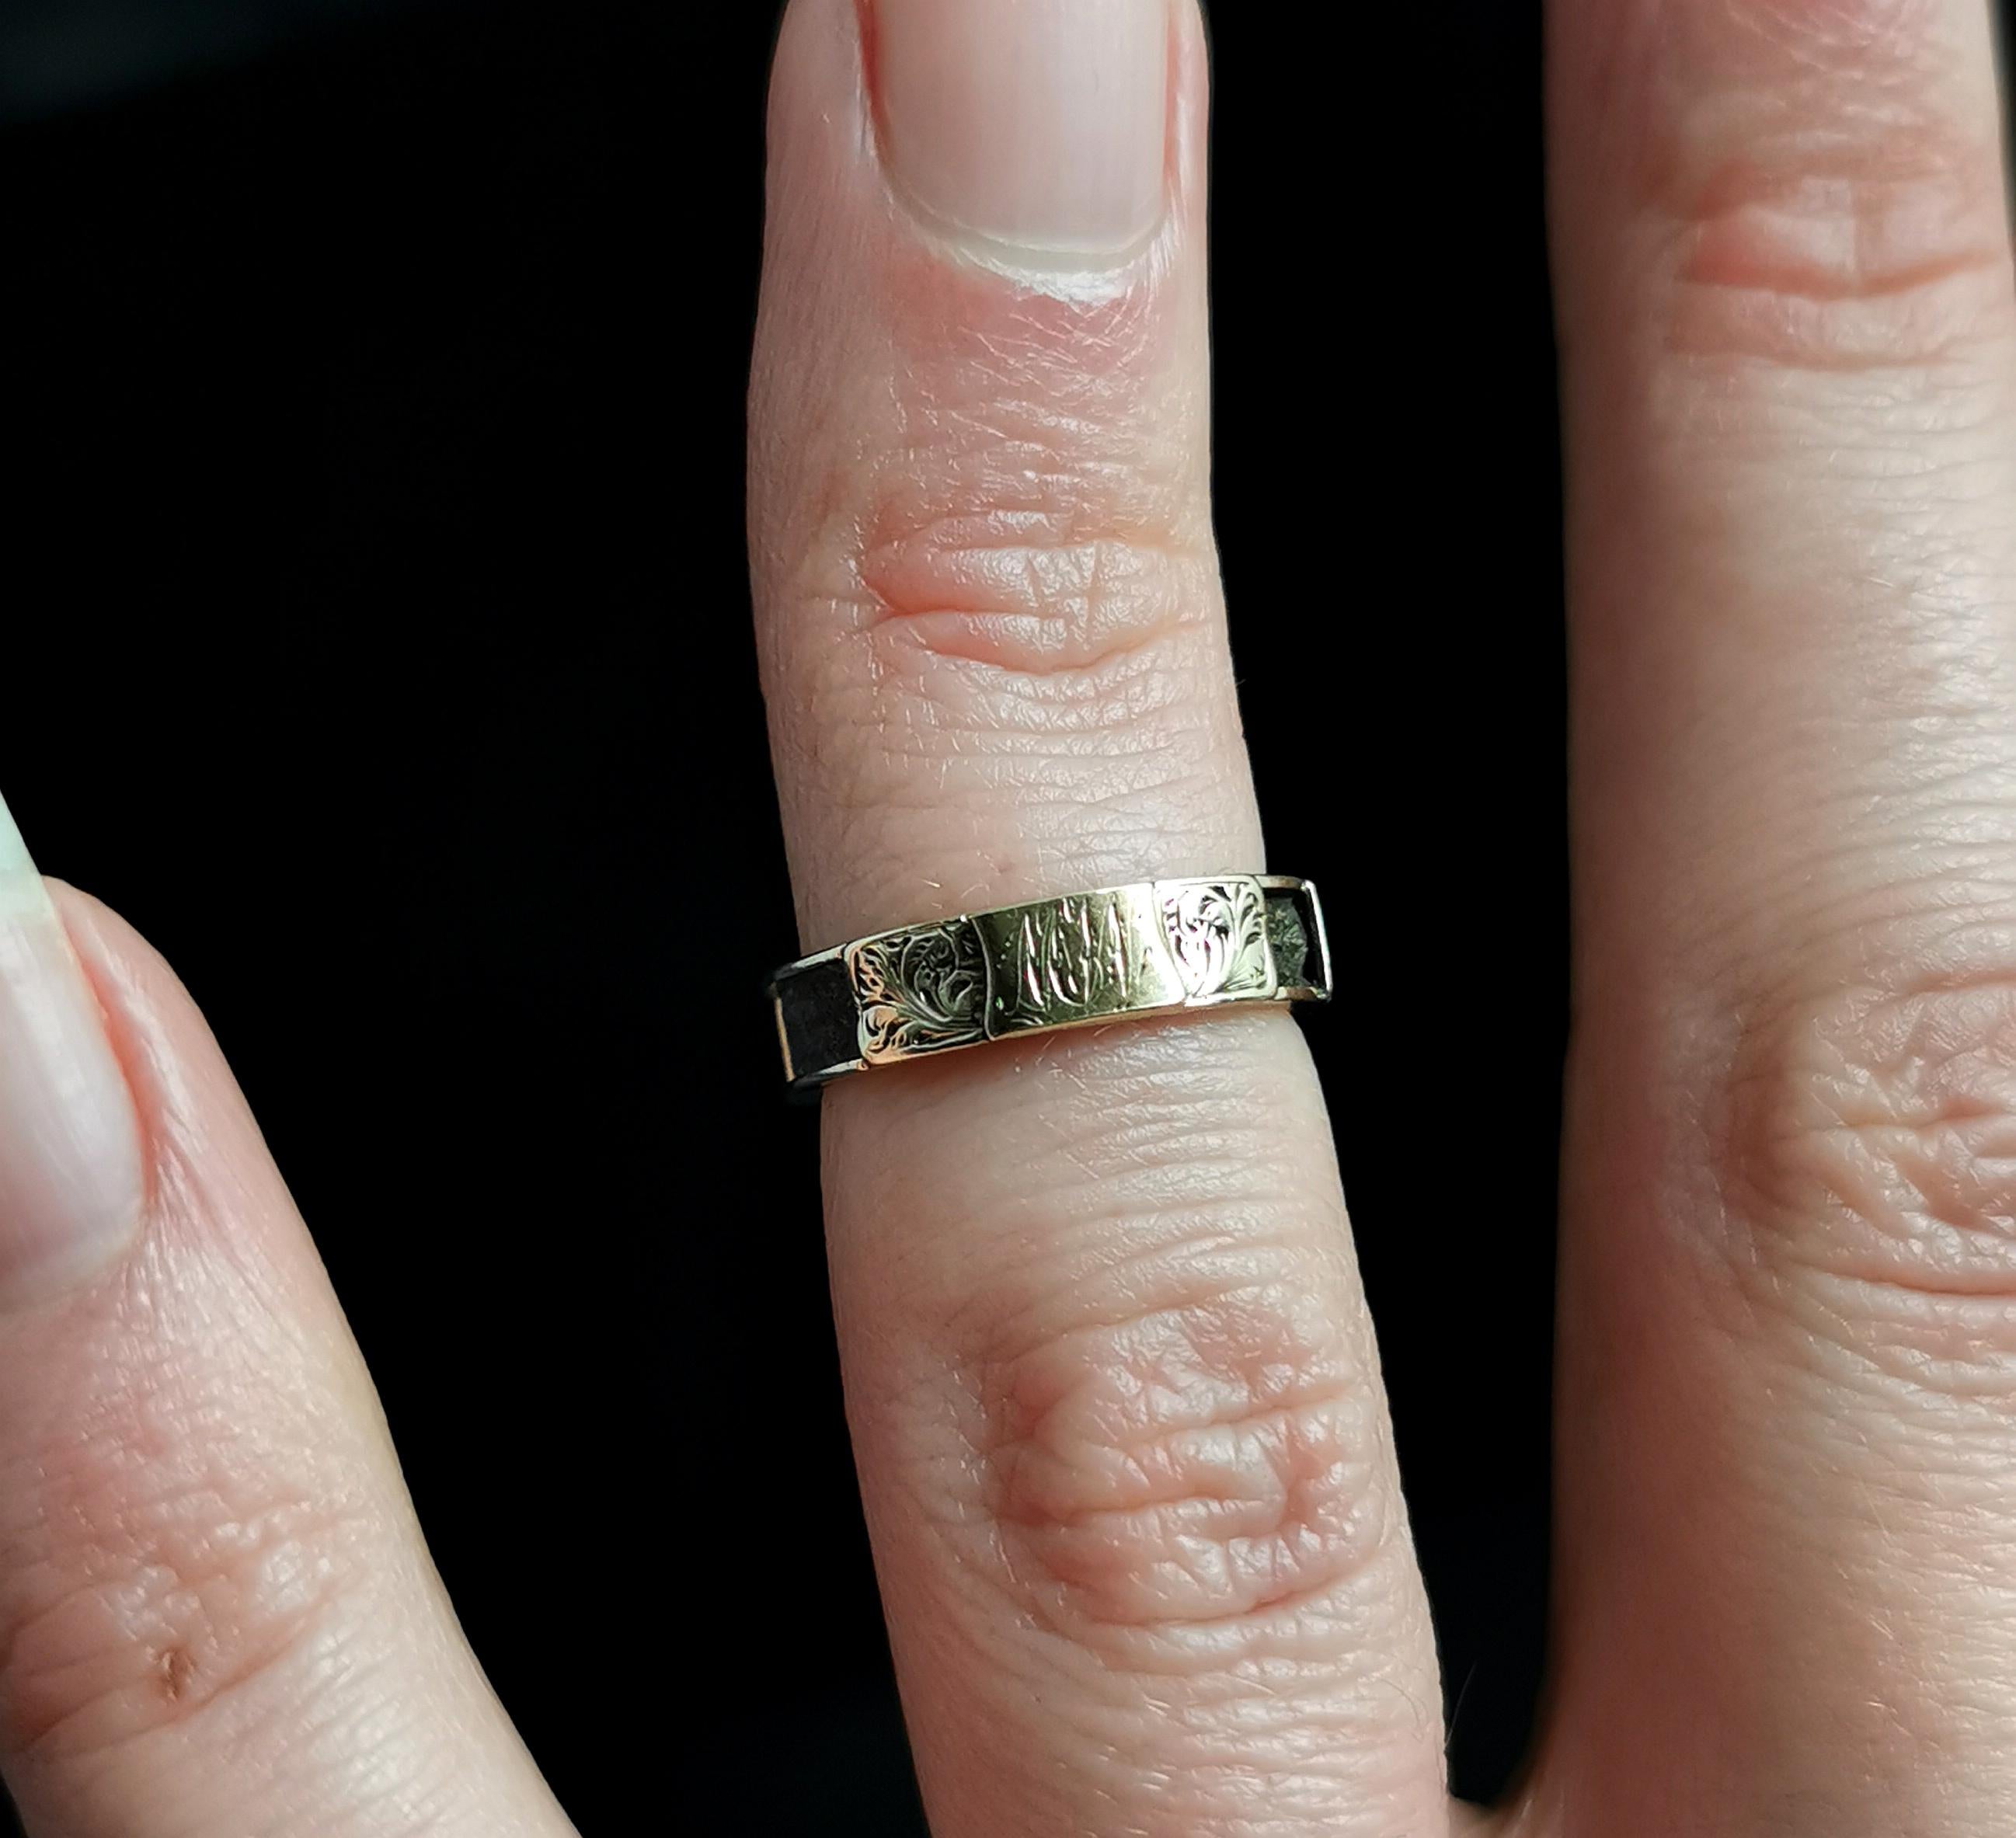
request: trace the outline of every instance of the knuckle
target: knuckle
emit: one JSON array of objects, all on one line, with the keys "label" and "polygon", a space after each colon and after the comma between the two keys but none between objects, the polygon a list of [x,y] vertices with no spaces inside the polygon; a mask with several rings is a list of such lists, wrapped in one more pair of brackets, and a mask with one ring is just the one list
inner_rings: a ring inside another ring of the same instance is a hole
[{"label": "knuckle", "polygon": [[1931,366],[1964,358],[2011,325],[2009,244],[1994,109],[1948,27],[1953,9],[1914,0],[1729,0],[1693,23],[1691,101],[1678,106],[1669,145],[1654,155],[1662,210],[1675,225],[1678,282],[1669,336],[1682,353],[1757,359],[1776,368],[1830,371]]},{"label": "knuckle", "polygon": [[965,502],[952,506],[885,505],[868,534],[859,570],[868,603],[867,640],[884,661],[927,678],[927,664],[976,666],[1040,682],[1049,679],[1081,697],[1097,688],[1103,666],[1139,654],[1194,627],[1213,604],[1216,570],[1208,540],[1169,529],[1163,519],[1112,501],[1091,505],[1084,501],[1115,491],[1112,480],[1085,481],[1082,461],[1025,488],[1017,480],[981,481]]},{"label": "knuckle", "polygon": [[1743,1224],[1739,1264],[1778,1303],[1791,1302],[1813,1329],[1902,1371],[1962,1383],[2016,1356],[2016,955],[1932,948],[1815,995],[1761,1004],[1744,1029],[1710,1123],[1721,1196],[1728,1215]]},{"label": "knuckle", "polygon": [[1139,451],[1090,452],[1100,437],[1082,428],[1017,472],[1015,444],[996,426],[972,464],[902,453],[885,462],[865,513],[842,512],[793,593],[806,612],[780,656],[782,697],[808,714],[781,726],[806,755],[787,783],[816,788],[824,897],[848,893],[849,910],[914,916],[920,882],[955,910],[985,890],[1029,882],[1066,885],[1138,878],[1143,859],[1239,860],[1250,854],[1251,791],[1208,526],[1186,527],[1183,484]]},{"label": "knuckle", "polygon": [[[1407,1544],[1372,1358],[1351,1291],[1340,1202],[1294,1162],[1314,1103],[1229,1022],[1210,1031],[1179,1028],[1059,1050],[1024,1099],[1046,1142],[1037,1165],[1059,1171],[1016,1195],[952,1195],[989,1249],[907,1269],[905,1314],[932,1323],[939,1357],[923,1372],[916,1408],[931,1408],[949,1369],[961,1407],[960,1495],[951,1515],[976,1541],[967,1552],[1025,1617],[1114,1659],[1158,1670],[1223,1666],[1234,1653],[1334,1663],[1351,1629],[1406,1598]],[[1080,1101],[1059,1105],[1060,1081]]]},{"label": "knuckle", "polygon": [[1085,304],[1029,294],[986,278],[913,325],[910,318],[890,419],[866,452],[851,448],[834,455],[808,549],[815,588],[839,603],[863,660],[911,696],[956,700],[959,685],[991,678],[1016,678],[1021,692],[1086,707],[1131,655],[1182,647],[1184,635],[1209,622],[1217,599],[1217,570],[1197,442],[1197,401],[1171,364],[1169,321],[1176,305],[1156,286]]},{"label": "knuckle", "polygon": [[1855,171],[1739,167],[1713,182],[1683,208],[1679,277],[1669,335],[1679,355],[1754,360],[1776,369],[1831,372],[1910,368],[1972,369],[1969,360],[2011,326],[2009,254],[1998,215],[1963,196],[1953,171],[1892,175]]},{"label": "knuckle", "polygon": [[1195,1276],[1191,1295],[1160,1307],[1067,1329],[985,1373],[989,1505],[1006,1536],[1010,1564],[1072,1619],[1136,1628],[1250,1619],[1317,1597],[1363,1570],[1388,1531],[1370,1478],[1377,1444],[1369,1402],[1291,1255],[1247,1257],[1238,1276],[1217,1290]]}]

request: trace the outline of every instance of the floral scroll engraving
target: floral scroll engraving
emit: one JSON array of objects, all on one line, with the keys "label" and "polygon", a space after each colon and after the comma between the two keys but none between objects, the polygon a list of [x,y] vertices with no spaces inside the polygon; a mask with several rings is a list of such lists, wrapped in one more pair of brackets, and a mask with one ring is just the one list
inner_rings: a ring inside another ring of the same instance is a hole
[{"label": "floral scroll engraving", "polygon": [[970,923],[958,921],[864,941],[850,948],[847,961],[861,1012],[860,1033],[862,1056],[870,1062],[976,1043],[984,1038],[986,973],[978,940]]},{"label": "floral scroll engraving", "polygon": [[1237,879],[1221,883],[1191,882],[1168,887],[1162,900],[1165,929],[1178,976],[1190,1000],[1203,1001],[1267,991],[1270,980],[1264,895],[1251,880]]}]

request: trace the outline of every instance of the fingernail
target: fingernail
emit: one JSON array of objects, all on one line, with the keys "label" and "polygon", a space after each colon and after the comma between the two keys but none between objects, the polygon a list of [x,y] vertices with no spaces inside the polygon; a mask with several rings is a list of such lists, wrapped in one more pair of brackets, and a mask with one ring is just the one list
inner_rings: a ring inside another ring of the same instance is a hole
[{"label": "fingernail", "polygon": [[1164,210],[1170,20],[1167,0],[874,0],[873,41],[875,87],[884,157],[897,185],[932,218],[990,241],[1066,255],[1111,257],[1131,250],[1160,221]]},{"label": "fingernail", "polygon": [[98,1003],[12,818],[0,802],[0,1310],[49,1299],[100,1269],[130,1243],[139,1225],[142,1186],[139,1132],[128,1087],[111,1048]]}]

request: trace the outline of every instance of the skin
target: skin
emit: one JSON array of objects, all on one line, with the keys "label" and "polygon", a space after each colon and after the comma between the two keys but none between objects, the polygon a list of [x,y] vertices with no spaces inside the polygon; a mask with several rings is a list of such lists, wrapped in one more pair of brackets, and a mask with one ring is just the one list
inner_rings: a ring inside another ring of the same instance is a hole
[{"label": "skin", "polygon": [[[1435,1660],[1319,1094],[1296,1028],[1280,1015],[1226,1016],[1005,1045],[835,1087],[823,1117],[831,1271],[862,1486],[927,1807],[937,1838],[2003,1838],[2016,1826],[2016,322],[1986,13],[1978,0],[1556,0],[1550,20],[1554,229],[1570,470],[1577,1018],[1568,1089],[1554,1673],[1532,1764],[1514,1803],[1487,1815],[1446,1800]],[[1190,0],[1173,0],[1166,212],[1124,258],[1042,268],[953,234],[885,169],[862,7],[794,0],[776,58],[766,278],[752,402],[753,581],[782,804],[807,948],[940,912],[1265,861],[1238,722],[1207,498],[1203,38]],[[358,1360],[302,1228],[202,1023],[158,959],[102,908],[59,889],[57,903],[134,1100],[146,1180],[136,1240],[106,1268],[0,1324],[0,1759],[35,1838],[565,1833],[441,1599]]]}]

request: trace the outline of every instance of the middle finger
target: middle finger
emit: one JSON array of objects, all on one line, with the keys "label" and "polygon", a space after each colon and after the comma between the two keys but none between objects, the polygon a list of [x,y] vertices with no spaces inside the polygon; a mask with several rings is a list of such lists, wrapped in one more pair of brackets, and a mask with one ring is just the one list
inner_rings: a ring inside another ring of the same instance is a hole
[{"label": "middle finger", "polygon": [[1559,1682],[1542,1787],[1571,1833],[2004,1838],[2016,1825],[2016,329],[1987,9],[1981,0],[1556,0],[1552,20],[1553,167],[1571,508],[1579,1008],[1563,1244]]}]

